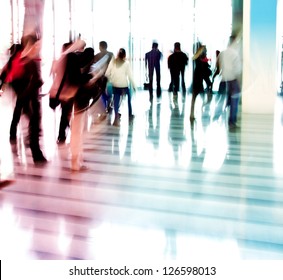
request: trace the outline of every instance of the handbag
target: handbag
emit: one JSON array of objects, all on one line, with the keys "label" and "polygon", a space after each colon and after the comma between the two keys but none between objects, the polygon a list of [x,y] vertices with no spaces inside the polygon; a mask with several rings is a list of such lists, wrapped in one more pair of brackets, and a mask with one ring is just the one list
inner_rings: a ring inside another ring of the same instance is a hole
[{"label": "handbag", "polygon": [[64,83],[64,84],[61,91],[59,95],[59,100],[63,102],[67,102],[73,99],[78,91],[79,87],[80,86],[75,85],[67,84],[69,83]]},{"label": "handbag", "polygon": [[62,102],[67,102],[73,99],[78,91],[79,87],[78,85],[73,85],[66,81],[67,75],[67,69],[65,69],[63,76],[60,82],[59,87],[58,86],[59,81],[58,80],[58,76],[57,75],[53,83],[49,92],[49,104],[50,108],[54,109]]},{"label": "handbag", "polygon": [[145,90],[149,90],[149,83],[148,76],[146,75],[143,89]]},{"label": "handbag", "polygon": [[[66,72],[65,66],[66,68],[66,57],[64,56],[63,58],[62,56],[57,65],[57,68],[60,69],[60,71],[56,70],[58,71],[54,79],[50,89],[49,92],[49,107],[54,110],[61,102],[60,103],[59,96],[60,94],[62,89],[65,82],[66,76]],[[65,69],[65,70],[63,70],[61,69]]]}]

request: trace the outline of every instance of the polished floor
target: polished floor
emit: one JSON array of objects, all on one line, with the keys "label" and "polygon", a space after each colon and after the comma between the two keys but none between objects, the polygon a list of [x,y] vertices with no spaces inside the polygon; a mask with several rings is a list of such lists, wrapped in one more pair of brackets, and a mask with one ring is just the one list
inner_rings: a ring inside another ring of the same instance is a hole
[{"label": "polished floor", "polygon": [[191,260],[210,261],[258,259],[268,260],[283,259],[283,103],[281,97],[277,97],[274,115],[254,115],[239,113],[239,129],[230,132],[227,126],[228,112],[222,95],[214,94],[210,105],[203,106],[206,97],[198,97],[196,107],[196,121],[191,123],[189,119],[191,95],[181,96],[175,101],[166,90],[159,103],[155,98],[151,107],[148,101],[148,93],[141,90],[136,93],[133,99],[135,118],[133,124],[129,126],[126,115],[126,105],[122,105],[121,127],[112,127],[113,115],[99,123],[96,110],[90,108],[84,144],[85,164],[90,168],[84,172],[70,172],[70,145],[57,146],[56,139],[60,111],[53,112],[48,106],[48,95],[42,98],[43,118],[43,130],[42,145],[49,162],[45,167],[34,166],[30,152],[25,146],[26,121],[23,117],[19,126],[18,144],[12,147],[9,142],[9,129],[14,101],[11,93],[7,89],[0,98],[0,159],[1,181],[8,180],[0,189],[0,258],[23,259],[53,259],[58,260],[81,259],[107,261],[116,260],[124,261]]}]

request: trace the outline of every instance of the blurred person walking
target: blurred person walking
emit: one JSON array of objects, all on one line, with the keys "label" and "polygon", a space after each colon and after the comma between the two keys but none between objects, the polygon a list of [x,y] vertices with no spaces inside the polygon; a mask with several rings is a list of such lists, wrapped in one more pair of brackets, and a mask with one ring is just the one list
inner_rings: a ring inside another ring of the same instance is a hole
[{"label": "blurred person walking", "polygon": [[[79,110],[89,102],[89,98],[87,101],[81,93],[80,89],[92,76],[87,74],[94,57],[94,50],[90,48],[85,49],[86,44],[83,40],[78,39],[64,50],[57,64],[56,75],[50,90],[50,107],[54,109],[61,103],[64,106],[68,106],[68,112],[71,116],[68,115],[68,123],[70,120],[71,132],[70,148],[71,152],[71,170],[78,171],[84,168],[82,164],[83,140],[83,134],[85,122],[85,110]],[[77,97],[79,93],[80,98]]]},{"label": "blurred person walking", "polygon": [[70,141],[71,159],[71,171],[83,171],[88,168],[83,163],[83,140],[86,123],[87,111],[90,107],[90,103],[93,104],[97,102],[105,88],[104,78],[102,78],[106,68],[106,63],[101,63],[100,59],[95,68],[93,67],[94,55],[94,48],[85,48],[84,51],[72,52],[67,55],[67,62],[66,66],[67,74],[65,82],[66,84],[65,90],[63,86],[60,99],[64,100],[73,99],[73,113],[71,121],[71,137]]},{"label": "blurred person walking", "polygon": [[[61,108],[61,113],[57,143],[60,144],[64,144],[66,140],[67,136],[68,130],[70,126],[71,114],[72,116],[73,103],[71,99],[67,102],[57,100],[57,103],[55,100],[55,104],[51,104],[51,108],[54,109],[60,104]],[[68,43],[64,43],[62,47],[62,51],[61,55],[59,59],[54,61],[52,65],[50,73],[53,77],[53,80],[56,81],[53,85],[62,81],[65,70],[65,65],[66,61],[67,49],[74,43],[72,42],[66,42]],[[56,91],[56,92],[50,92],[50,95],[52,99],[56,94],[60,85],[58,84],[56,88],[52,87],[51,90]]]},{"label": "blurred person walking", "polygon": [[230,108],[229,118],[228,122],[229,128],[233,130],[237,128],[237,122],[238,106],[241,93],[239,82],[239,78],[242,70],[242,66],[239,52],[237,49],[236,38],[238,37],[231,35],[229,39],[228,47],[224,51],[220,52],[218,59],[219,60],[217,73],[221,73],[222,78],[221,83],[224,83],[228,97]]},{"label": "blurred person walking", "polygon": [[206,54],[207,53],[206,46],[202,45],[200,45],[193,57],[192,59],[193,59],[195,67],[193,71],[192,91],[191,110],[190,115],[190,119],[193,120],[195,119],[195,102],[198,95],[200,93],[204,92],[203,80],[204,81],[205,81],[207,88],[206,87],[207,95],[207,102],[208,104],[211,100],[212,96],[212,83],[210,79],[212,72],[210,68]]},{"label": "blurred person walking", "polygon": [[31,34],[22,37],[21,44],[22,47],[19,53],[18,60],[14,66],[12,62],[12,67],[8,73],[6,78],[7,82],[11,85],[17,96],[16,103],[10,128],[10,140],[12,144],[17,141],[17,128],[22,112],[29,118],[29,128],[28,139],[34,163],[39,164],[46,163],[47,161],[42,152],[39,144],[39,140],[41,129],[41,106],[39,98],[39,91],[43,83],[39,64],[40,60],[39,56],[40,42],[35,35]]},{"label": "blurred person walking", "polygon": [[82,171],[87,169],[87,167],[83,165],[83,138],[86,122],[86,108],[88,108],[89,101],[91,97],[87,95],[87,91],[84,87],[89,81],[92,77],[89,73],[91,64],[93,63],[94,57],[94,50],[91,48],[87,48],[82,52],[72,53],[68,54],[68,61],[66,67],[70,66],[72,68],[72,72],[68,77],[70,85],[78,88],[73,100],[74,102],[73,112],[73,116],[71,122],[71,137],[70,141],[71,157],[71,171]]},{"label": "blurred person walking", "polygon": [[128,105],[128,113],[129,123],[133,122],[134,116],[132,112],[130,84],[134,90],[136,90],[136,86],[134,81],[130,64],[126,59],[126,52],[124,48],[120,48],[116,57],[109,65],[105,74],[112,84],[113,88],[114,99],[114,103],[115,119],[113,125],[116,126],[120,126],[120,119],[121,115],[119,114],[119,110],[122,98],[125,95],[127,95]]},{"label": "blurred person walking", "polygon": [[[112,87],[110,82],[105,80],[106,85],[105,87],[105,91],[104,89],[101,96],[103,103],[105,112],[101,113],[101,117],[103,120],[106,116],[106,114],[110,112],[112,108],[111,107],[113,93],[112,92]],[[108,66],[111,60],[115,59],[114,54],[111,52],[106,49],[108,49],[108,45],[106,41],[100,41],[99,44],[99,50],[100,50],[94,57],[94,63],[98,63],[102,58],[106,59],[104,63],[105,66]],[[105,71],[107,70],[104,67]],[[107,79],[106,76],[105,79]],[[103,75],[105,74],[104,72]]]},{"label": "blurred person walking", "polygon": [[12,81],[12,77],[17,75],[17,71],[19,71],[18,74],[19,76],[23,74],[21,72],[20,70],[17,66],[16,64],[18,64],[20,59],[22,49],[22,45],[20,44],[15,43],[9,48],[9,52],[10,56],[7,63],[4,66],[1,71],[0,78],[0,89],[2,89],[2,87],[5,83],[9,83]]},{"label": "blurred person walking", "polygon": [[[10,57],[8,61],[4,67],[3,68],[0,77],[1,82],[0,89],[1,89],[4,84],[8,84],[9,85],[13,88],[12,86],[12,82],[15,81],[23,76],[24,70],[23,64],[21,60],[22,46],[21,44],[14,44],[9,49],[10,53]],[[17,98],[16,105],[18,101],[18,105],[14,108],[13,116],[10,128],[10,140],[11,144],[16,143],[17,137],[17,127],[21,117],[23,104],[21,104],[22,102],[20,101],[18,95]]]}]

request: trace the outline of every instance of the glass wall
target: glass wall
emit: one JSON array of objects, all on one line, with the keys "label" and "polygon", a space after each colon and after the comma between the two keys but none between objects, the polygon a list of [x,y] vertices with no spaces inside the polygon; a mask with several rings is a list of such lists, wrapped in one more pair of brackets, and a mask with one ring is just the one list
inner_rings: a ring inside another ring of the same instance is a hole
[{"label": "glass wall", "polygon": [[[167,89],[169,84],[169,72],[167,68],[167,58],[173,50],[174,42],[179,41],[183,51],[187,53],[191,61],[193,54],[193,45],[197,40],[207,45],[208,55],[214,64],[215,50],[221,50],[226,46],[227,40],[231,32],[232,14],[231,0],[216,0],[212,1],[202,0],[173,0],[169,1],[157,0],[64,0],[57,1],[52,0],[45,0],[43,19],[43,30],[42,61],[44,80],[48,79],[49,71],[53,60],[60,55],[62,44],[79,36],[86,41],[87,45],[93,47],[97,53],[99,41],[104,40],[108,42],[108,49],[116,54],[120,46],[126,49],[128,57],[132,63],[137,84],[142,85],[144,81],[144,54],[151,49],[152,41],[158,41],[160,49],[164,54],[162,69],[162,87]],[[2,61],[4,51],[13,42],[19,41],[22,31],[24,12],[24,0],[0,0],[0,16],[7,24],[7,28],[0,30],[1,39],[0,48]],[[191,72],[191,62],[186,74],[187,86],[190,82]]]},{"label": "glass wall", "polygon": [[8,50],[12,43],[16,43],[20,42],[21,34],[22,36],[23,27],[24,5],[23,0],[1,0],[0,5],[0,17],[1,21],[0,36],[1,40],[0,41],[0,70],[8,58]]},{"label": "glass wall", "polygon": [[193,42],[193,6],[194,2],[183,0],[167,1],[157,0],[153,1],[149,0],[137,0],[132,1],[131,14],[131,34],[133,45],[133,49],[135,68],[134,68],[136,80],[141,84],[143,84],[145,78],[144,65],[144,57],[146,52],[151,50],[152,42],[157,41],[159,45],[159,49],[163,54],[163,58],[161,74],[161,81],[162,87],[167,89],[170,81],[169,72],[167,66],[167,58],[172,53],[175,42],[180,42],[182,50],[190,55]]},{"label": "glass wall", "polygon": [[277,79],[278,87],[278,91],[281,96],[283,96],[283,0],[279,0],[278,2],[277,11],[277,32],[278,44],[278,63],[277,68],[278,74]]}]

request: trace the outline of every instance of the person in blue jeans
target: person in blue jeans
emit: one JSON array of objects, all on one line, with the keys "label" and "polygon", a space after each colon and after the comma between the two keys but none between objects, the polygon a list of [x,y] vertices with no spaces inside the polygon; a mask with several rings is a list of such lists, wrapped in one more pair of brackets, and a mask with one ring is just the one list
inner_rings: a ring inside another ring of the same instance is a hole
[{"label": "person in blue jeans", "polygon": [[136,91],[136,88],[132,73],[131,67],[129,63],[126,59],[126,52],[124,48],[120,48],[117,55],[115,59],[111,61],[105,75],[110,81],[112,85],[113,89],[114,101],[114,105],[115,119],[113,125],[116,126],[120,126],[120,119],[121,115],[119,114],[119,110],[121,102],[123,95],[127,95],[128,103],[128,114],[129,122],[132,122],[134,118],[132,111],[131,97],[131,93],[130,86]]},{"label": "person in blue jeans", "polygon": [[218,63],[217,64],[219,68],[217,71],[222,74],[222,80],[221,82],[226,84],[226,89],[227,97],[229,101],[228,105],[230,105],[230,111],[228,123],[230,129],[234,129],[238,127],[237,124],[237,119],[238,109],[241,92],[240,86],[238,80],[241,73],[241,61],[239,53],[236,42],[236,36],[232,35],[229,40],[228,46],[225,51],[220,52],[218,59]]}]

